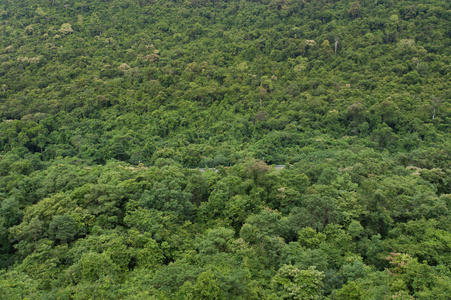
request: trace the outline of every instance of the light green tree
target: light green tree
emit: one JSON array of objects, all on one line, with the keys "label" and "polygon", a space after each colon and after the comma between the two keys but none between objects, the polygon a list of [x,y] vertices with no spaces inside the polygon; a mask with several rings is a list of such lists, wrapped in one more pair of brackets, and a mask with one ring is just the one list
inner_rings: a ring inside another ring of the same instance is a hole
[{"label": "light green tree", "polygon": [[322,291],[324,274],[325,273],[317,271],[315,267],[313,266],[306,270],[302,270],[291,265],[284,265],[279,270],[275,277],[272,280],[272,287],[276,294],[282,299],[312,300],[323,299]]}]

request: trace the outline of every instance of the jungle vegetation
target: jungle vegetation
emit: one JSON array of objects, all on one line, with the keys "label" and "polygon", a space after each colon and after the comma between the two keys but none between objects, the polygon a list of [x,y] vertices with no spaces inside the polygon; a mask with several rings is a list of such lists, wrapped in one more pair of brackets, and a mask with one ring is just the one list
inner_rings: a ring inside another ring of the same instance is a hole
[{"label": "jungle vegetation", "polygon": [[6,299],[449,299],[451,292],[451,2],[445,0],[99,0],[1,0],[0,9],[0,296]]}]

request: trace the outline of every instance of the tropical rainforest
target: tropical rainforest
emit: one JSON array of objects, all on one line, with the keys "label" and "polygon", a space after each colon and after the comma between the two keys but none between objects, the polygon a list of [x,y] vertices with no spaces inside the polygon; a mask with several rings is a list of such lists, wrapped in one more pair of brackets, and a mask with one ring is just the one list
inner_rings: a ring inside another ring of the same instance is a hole
[{"label": "tropical rainforest", "polygon": [[451,1],[445,0],[10,0],[0,0],[0,299],[451,299]]}]

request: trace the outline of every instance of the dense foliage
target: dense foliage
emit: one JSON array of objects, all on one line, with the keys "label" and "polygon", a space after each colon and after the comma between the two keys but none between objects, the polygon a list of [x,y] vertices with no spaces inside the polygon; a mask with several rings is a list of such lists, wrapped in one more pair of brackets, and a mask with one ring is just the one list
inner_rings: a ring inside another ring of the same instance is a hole
[{"label": "dense foliage", "polygon": [[[273,0],[240,1],[100,0],[2,0],[0,6],[0,295],[7,299],[369,299],[449,299],[451,292],[451,2],[444,0]],[[286,164],[285,169],[275,169],[273,164]],[[199,167],[217,168],[200,173]]]}]

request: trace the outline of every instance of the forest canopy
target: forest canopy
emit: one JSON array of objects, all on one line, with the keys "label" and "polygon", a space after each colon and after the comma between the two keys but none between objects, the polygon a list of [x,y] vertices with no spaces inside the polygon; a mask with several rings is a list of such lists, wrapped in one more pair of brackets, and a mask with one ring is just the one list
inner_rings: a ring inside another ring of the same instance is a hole
[{"label": "forest canopy", "polygon": [[275,0],[271,1],[69,0],[5,0],[0,3],[0,294],[7,299],[386,299],[447,299],[451,293],[451,2],[443,0]]}]

